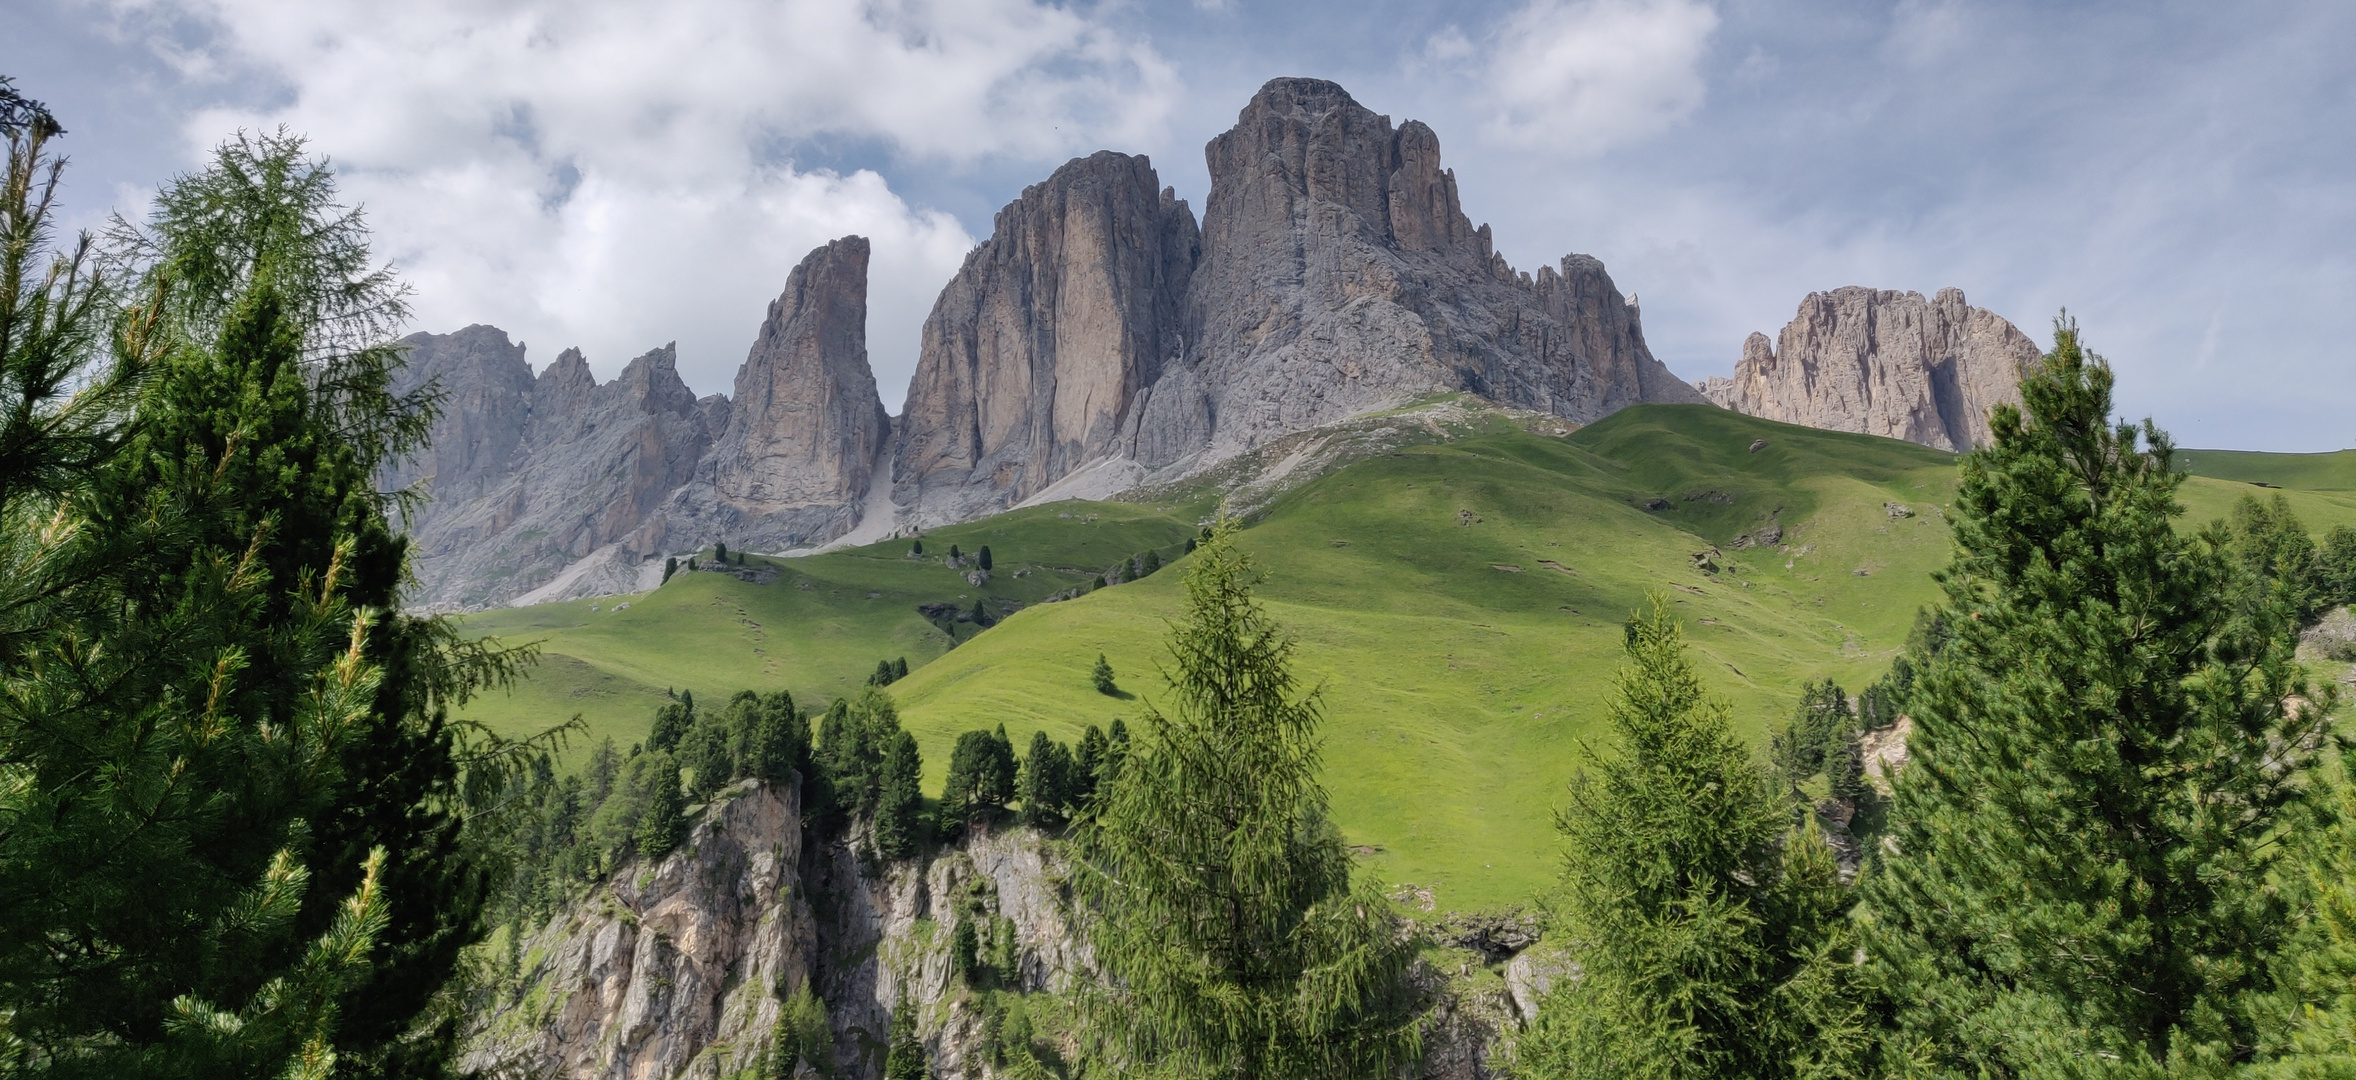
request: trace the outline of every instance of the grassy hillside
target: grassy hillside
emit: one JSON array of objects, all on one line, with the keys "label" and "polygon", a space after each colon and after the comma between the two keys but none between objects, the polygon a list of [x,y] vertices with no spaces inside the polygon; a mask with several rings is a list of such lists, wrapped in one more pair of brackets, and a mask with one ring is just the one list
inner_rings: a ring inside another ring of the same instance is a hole
[{"label": "grassy hillside", "polygon": [[2323,453],[2293,454],[2221,450],[2182,450],[2178,457],[2187,471],[2197,476],[2285,488],[2327,491],[2356,491],[2356,449]]},{"label": "grassy hillside", "polygon": [[[1787,713],[1803,681],[1831,675],[1855,692],[1887,667],[1949,553],[1943,515],[1956,482],[1953,457],[1901,442],[1792,427],[1698,406],[1638,406],[1562,438],[1499,425],[1472,437],[1401,446],[1292,489],[1258,512],[1241,542],[1269,574],[1261,595],[1299,638],[1302,671],[1326,687],[1326,775],[1338,821],[1376,878],[1449,911],[1524,903],[1556,875],[1550,815],[1601,727],[1601,703],[1618,660],[1619,623],[1650,588],[1674,597],[1707,678],[1755,740]],[[1037,728],[1069,741],[1088,724],[1135,717],[1160,691],[1161,640],[1181,594],[1173,571],[1057,604],[1036,604],[1133,551],[1175,552],[1208,505],[1176,494],[1162,506],[1060,503],[927,534],[927,560],[908,559],[906,540],[795,560],[752,560],[779,575],[764,585],[717,573],[686,575],[648,595],[492,613],[469,620],[480,632],[544,640],[548,660],[524,691],[483,701],[474,714],[508,730],[525,730],[579,711],[597,732],[639,739],[665,687],[692,687],[700,696],[784,685],[813,703],[856,690],[879,657],[905,655],[916,671],[893,689],[937,786],[958,732],[1003,723],[1019,748]],[[923,602],[971,606],[975,597],[1027,607],[986,632],[956,623],[956,642],[915,610]],[[2356,490],[2288,491],[2312,528],[2356,520]],[[938,560],[950,545],[992,544],[998,573],[979,591]],[[2195,478],[2184,497],[2196,521],[2223,515],[2251,484]],[[1096,694],[1087,673],[1101,652],[1119,673],[1123,697]]]}]

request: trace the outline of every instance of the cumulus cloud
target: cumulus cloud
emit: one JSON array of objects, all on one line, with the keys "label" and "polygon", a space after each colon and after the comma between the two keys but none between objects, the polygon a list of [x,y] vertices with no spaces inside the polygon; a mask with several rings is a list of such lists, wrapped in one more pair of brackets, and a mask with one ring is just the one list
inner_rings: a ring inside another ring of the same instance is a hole
[{"label": "cumulus cloud", "polygon": [[1714,7],[1699,0],[1532,0],[1501,23],[1482,77],[1493,111],[1487,132],[1508,144],[1585,155],[1658,132],[1684,118],[1702,104],[1707,86],[1699,68],[1719,19]]},{"label": "cumulus cloud", "polygon": [[1036,160],[1158,137],[1175,93],[1176,73],[1151,47],[1074,8],[1026,0],[735,0],[652,5],[634,0],[409,0],[401,4],[323,0],[120,0],[116,12],[152,21],[159,14],[208,27],[199,70],[221,69],[274,87],[265,105],[198,112],[184,128],[195,152],[240,127],[291,126],[337,162],[347,193],[368,206],[382,252],[398,259],[416,287],[420,327],[441,331],[476,321],[496,323],[531,343],[538,363],[576,342],[608,377],[637,352],[677,339],[683,373],[700,391],[726,390],[764,311],[792,266],[812,247],[851,231],[874,239],[869,346],[888,403],[897,399],[913,366],[920,321],[973,240],[952,216],[912,206],[874,171],[839,172],[796,164],[790,151],[812,139],[842,139],[892,158],[955,170],[995,159]]}]

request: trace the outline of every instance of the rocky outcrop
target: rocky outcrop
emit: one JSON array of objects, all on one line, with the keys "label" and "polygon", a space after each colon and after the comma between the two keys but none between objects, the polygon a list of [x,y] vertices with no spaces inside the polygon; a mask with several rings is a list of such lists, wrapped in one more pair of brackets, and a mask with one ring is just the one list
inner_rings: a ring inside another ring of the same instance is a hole
[{"label": "rocky outcrop", "polygon": [[1133,446],[1146,468],[1223,459],[1276,438],[1435,393],[1464,392],[1578,421],[1591,421],[1638,400],[1697,402],[1700,396],[1650,357],[1637,315],[1593,258],[1574,255],[1532,279],[1494,252],[1488,227],[1474,228],[1460,208],[1454,173],[1441,167],[1437,135],[1417,121],[1398,126],[1358,104],[1337,84],[1309,79],[1277,79],[1262,87],[1229,130],[1205,149],[1212,183],[1203,221],[1202,252],[1185,304],[1188,345],[1182,359],[1152,389]]},{"label": "rocky outcrop", "polygon": [[1808,295],[1774,344],[1758,332],[1749,335],[1732,378],[1710,378],[1697,386],[1715,404],[1746,414],[1820,428],[1897,438],[1948,451],[1966,451],[1989,442],[1988,415],[1998,403],[2019,403],[2018,382],[2022,366],[2036,363],[2041,353],[2032,340],[2002,317],[1968,304],[1961,290],[1946,287],[1928,300],[1920,294],[1851,286]]},{"label": "rocky outcrop", "polygon": [[598,385],[580,351],[568,349],[535,378],[518,378],[524,350],[495,328],[477,326],[449,336],[412,335],[403,382],[434,380],[448,395],[427,452],[393,467],[390,479],[423,478],[433,500],[408,522],[418,583],[412,602],[430,609],[466,609],[515,600],[568,575],[589,594],[634,588],[650,552],[628,542],[692,474],[712,443],[709,403],[700,403],[677,375],[675,349],[668,345],[633,360],[613,381]]},{"label": "rocky outcrop", "polygon": [[644,550],[691,550],[716,540],[744,548],[779,550],[834,538],[854,527],[886,457],[891,421],[880,402],[865,348],[869,241],[854,234],[813,250],[791,274],[782,295],[770,304],[765,321],[735,381],[733,397],[722,400],[716,440],[693,481],[669,500],[662,515],[633,540]]},{"label": "rocky outcrop", "polygon": [[951,966],[954,928],[969,919],[1012,963],[1000,985],[1025,992],[1066,989],[1090,961],[1066,919],[1061,865],[1036,829],[982,830],[923,859],[878,864],[843,840],[805,849],[797,785],[746,781],[719,794],[694,820],[686,844],[654,863],[632,858],[518,943],[519,971],[478,1004],[464,1065],[489,1072],[600,1080],[708,1080],[745,1074],[767,1059],[782,1002],[806,986],[825,1002],[834,1035],[836,1076],[878,1077],[894,1010],[910,1010],[936,1076],[978,1075],[986,1037],[980,1004]]},{"label": "rocky outcrop", "polygon": [[518,949],[530,965],[479,1014],[464,1066],[489,1073],[581,1078],[715,1078],[749,1071],[768,1046],[782,1000],[808,983],[818,966],[815,926],[799,879],[802,850],[798,794],[793,786],[748,781],[724,793],[695,822],[685,846],[656,862],[626,861],[609,880],[533,933]]},{"label": "rocky outcrop", "polygon": [[925,521],[956,520],[1012,506],[1085,465],[1121,454],[1137,400],[1184,344],[1179,314],[1196,258],[1197,232],[1191,210],[1160,183],[1147,158],[1106,151],[1071,161],[998,212],[991,237],[969,255],[925,322],[919,362],[907,396],[895,469],[895,499]]}]

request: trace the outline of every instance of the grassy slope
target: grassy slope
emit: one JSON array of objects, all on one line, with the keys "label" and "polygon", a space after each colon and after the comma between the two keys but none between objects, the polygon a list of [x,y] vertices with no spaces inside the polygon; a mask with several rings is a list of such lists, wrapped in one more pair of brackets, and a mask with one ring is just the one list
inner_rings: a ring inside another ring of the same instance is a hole
[{"label": "grassy slope", "polygon": [[[722,573],[682,573],[653,593],[492,611],[467,618],[468,630],[513,642],[540,641],[545,657],[531,679],[511,693],[494,693],[472,705],[468,714],[510,734],[535,731],[579,713],[589,727],[589,742],[610,734],[623,745],[642,738],[667,688],[684,688],[714,702],[739,689],[789,689],[806,705],[856,693],[879,659],[904,656],[913,668],[950,649],[950,636],[917,613],[919,603],[952,603],[969,611],[976,598],[1027,604],[1082,583],[1122,557],[1154,547],[1172,555],[1194,530],[1194,515],[1136,505],[1068,503],[1019,511],[927,534],[925,559],[909,558],[906,539],[791,560],[750,557],[747,562],[779,572],[768,584],[753,584]],[[989,544],[995,561],[993,578],[979,590],[943,563],[952,543],[971,553]],[[959,641],[971,640],[978,628],[963,622],[954,630]]]},{"label": "grassy slope", "polygon": [[2285,488],[2338,491],[2356,491],[2356,449],[2323,453],[2293,454],[2220,450],[2184,450],[2178,455],[2186,470],[2196,475],[2246,483],[2257,482]]},{"label": "grassy slope", "polygon": [[[1618,652],[1618,623],[1649,589],[1666,589],[1686,619],[1705,676],[1755,740],[1786,713],[1803,680],[1830,675],[1854,691],[1880,674],[1933,589],[1926,574],[1948,558],[1940,508],[1953,497],[1953,458],[1906,443],[1778,425],[1699,406],[1630,409],[1563,439],[1505,430],[1376,457],[1305,485],[1272,503],[1242,539],[1270,574],[1262,596],[1300,639],[1300,668],[1327,693],[1326,774],[1338,821],[1379,881],[1428,889],[1444,911],[1523,903],[1556,874],[1549,816],[1595,735]],[[978,638],[963,624],[958,648],[913,610],[922,601],[972,602],[974,591],[937,560],[950,544],[992,544],[999,570],[984,595],[1028,603],[1073,584],[1128,552],[1177,545],[1203,509],[1195,505],[1057,504],[928,534],[929,561],[905,559],[906,541],[777,563],[785,575],[765,587],[710,573],[683,577],[615,613],[612,599],[492,613],[469,620],[481,632],[547,640],[548,661],[526,689],[482,703],[474,714],[513,732],[581,712],[597,733],[639,739],[665,685],[717,696],[742,686],[790,688],[812,703],[856,690],[878,657],[904,654],[918,670],[894,689],[936,786],[957,733],[1002,723],[1020,747],[1037,728],[1070,740],[1088,723],[1135,716],[1160,690],[1161,635],[1180,598],[1175,572],[1017,614]],[[2286,492],[2312,528],[2356,521],[2356,490]],[[2191,519],[2222,516],[2249,484],[2196,478],[2184,490]],[[1100,651],[1111,659],[1128,697],[1110,699],[1091,690],[1087,673]],[[1731,544],[1772,517],[1785,525],[1788,553]],[[1714,543],[1722,552],[1718,573],[1695,570],[1690,555]],[[1916,512],[1892,518],[1890,501]]]}]

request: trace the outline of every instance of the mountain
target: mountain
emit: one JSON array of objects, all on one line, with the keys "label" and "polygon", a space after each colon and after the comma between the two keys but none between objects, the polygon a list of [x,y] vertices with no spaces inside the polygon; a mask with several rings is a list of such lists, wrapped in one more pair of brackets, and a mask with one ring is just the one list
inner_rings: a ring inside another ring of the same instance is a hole
[{"label": "mountain", "polygon": [[1007,205],[931,309],[902,418],[884,415],[865,352],[868,241],[851,235],[811,252],[772,305],[729,396],[695,400],[665,364],[624,375],[622,391],[594,385],[576,351],[532,381],[519,346],[491,327],[412,338],[411,384],[437,377],[449,393],[431,456],[398,469],[398,478],[428,478],[436,502],[416,519],[421,604],[460,609],[635,591],[659,580],[662,559],[717,543],[772,552],[938,527],[1036,501],[1110,495],[1183,481],[1282,439],[1438,395],[1460,394],[1585,424],[1636,402],[1701,402],[1703,396],[1650,356],[1637,312],[1595,258],[1573,254],[1533,275],[1513,269],[1465,215],[1431,128],[1374,114],[1330,81],[1279,78],[1264,86],[1205,151],[1212,180],[1201,225],[1143,157],[1106,151],[1071,161]]},{"label": "mountain", "polygon": [[477,325],[450,335],[414,335],[404,340],[410,355],[397,386],[405,391],[432,382],[446,394],[432,444],[422,456],[397,464],[387,478],[399,486],[422,480],[433,497],[406,520],[418,579],[414,602],[429,608],[477,608],[493,597],[529,602],[563,594],[629,591],[651,585],[632,540],[676,489],[689,481],[712,443],[722,399],[697,400],[677,374],[675,348],[669,345],[635,358],[614,381],[598,385],[579,350],[567,350],[535,378],[524,360],[524,348],[493,327]]},{"label": "mountain", "polygon": [[1745,414],[1814,427],[1898,438],[1942,450],[1963,451],[1989,443],[1988,413],[1998,403],[2018,403],[2019,371],[2042,355],[2033,341],[2005,319],[1967,303],[1961,290],[1946,287],[1927,300],[1921,294],[1850,286],[1807,296],[1773,345],[1759,332],[1749,335],[1732,379],[1713,377],[1696,385],[1711,402]]}]

